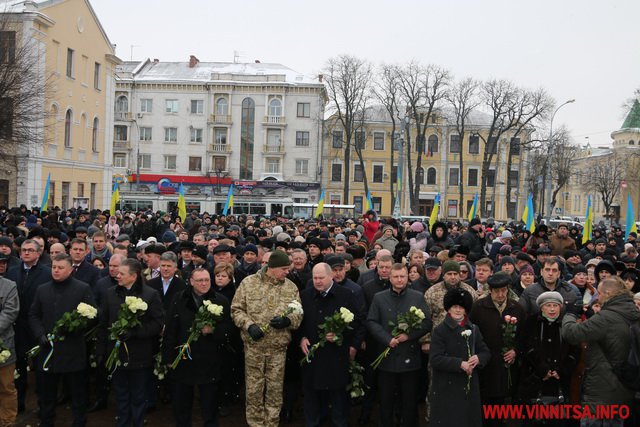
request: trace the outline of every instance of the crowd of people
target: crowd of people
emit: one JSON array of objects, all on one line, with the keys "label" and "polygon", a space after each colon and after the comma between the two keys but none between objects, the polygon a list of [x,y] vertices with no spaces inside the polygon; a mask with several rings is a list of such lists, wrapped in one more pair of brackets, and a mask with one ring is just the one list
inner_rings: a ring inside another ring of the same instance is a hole
[{"label": "crowd of people", "polygon": [[482,405],[581,405],[595,413],[597,405],[628,405],[632,413],[627,417],[510,421],[524,425],[637,426],[638,394],[620,378],[617,368],[626,360],[632,345],[630,326],[640,321],[640,260],[636,233],[625,236],[620,228],[595,229],[591,238],[583,239],[580,229],[560,223],[555,230],[538,223],[533,234],[518,224],[498,225],[474,219],[468,223],[436,221],[431,227],[422,222],[379,218],[373,210],[357,218],[298,219],[189,213],[183,221],[173,212],[30,211],[23,206],[0,212],[0,426],[14,426],[17,414],[26,410],[26,395],[34,388],[41,426],[54,426],[58,402],[70,400],[74,426],[86,426],[88,413],[104,410],[110,401],[115,401],[118,426],[143,426],[146,413],[162,405],[171,405],[177,426],[191,426],[195,395],[199,396],[202,425],[216,427],[232,406],[243,405],[248,426],[272,427],[301,416],[306,426],[348,426],[353,419],[363,426],[375,422],[384,427],[424,425],[418,409],[425,404],[426,422],[433,426],[502,426],[506,420],[484,417]]}]

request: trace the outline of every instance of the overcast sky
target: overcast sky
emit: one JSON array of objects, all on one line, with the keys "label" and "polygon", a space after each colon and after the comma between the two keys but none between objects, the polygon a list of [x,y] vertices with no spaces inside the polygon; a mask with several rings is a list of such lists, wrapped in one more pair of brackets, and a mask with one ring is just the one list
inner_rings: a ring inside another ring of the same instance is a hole
[{"label": "overcast sky", "polygon": [[620,128],[624,118],[622,105],[640,85],[640,33],[637,19],[640,14],[640,0],[539,0],[535,2],[511,0],[392,0],[327,0],[319,1],[289,0],[214,1],[196,0],[90,0],[112,43],[117,45],[117,55],[124,60],[130,60],[133,45],[133,59],[157,58],[163,61],[188,61],[189,55],[194,54],[202,61],[234,61],[234,51],[240,52],[239,62],[262,61],[280,63],[308,75],[316,75],[329,57],[345,53],[356,55],[376,63],[403,63],[413,59],[449,68],[456,77],[506,78],[523,87],[545,87],[559,103],[575,97],[576,102],[562,108],[555,117],[554,126],[566,124],[576,142],[584,143],[587,136],[593,146],[610,144],[610,133]]}]

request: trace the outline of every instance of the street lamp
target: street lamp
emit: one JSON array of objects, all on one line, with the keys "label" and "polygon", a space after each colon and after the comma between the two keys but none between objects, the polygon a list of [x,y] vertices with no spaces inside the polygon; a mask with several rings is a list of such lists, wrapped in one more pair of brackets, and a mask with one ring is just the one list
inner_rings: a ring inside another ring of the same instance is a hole
[{"label": "street lamp", "polygon": [[[396,189],[396,195],[395,202],[393,210],[393,217],[397,218],[400,216],[401,206],[401,201],[403,188],[404,148],[405,138],[400,137],[399,142],[399,154],[397,170]],[[410,119],[408,115],[405,115],[403,122],[404,126],[403,132],[408,141],[409,137],[409,131]]]},{"label": "street lamp", "polygon": [[[547,211],[545,217],[548,223],[551,217],[552,212],[552,179],[551,168],[547,157],[546,180],[546,185]],[[557,107],[554,111],[551,117],[550,123],[549,144],[549,152],[551,149],[552,140],[553,134],[553,121],[556,114],[562,107],[568,104],[575,102],[575,99],[570,99],[565,102]],[[550,151],[548,154],[551,155]]]}]

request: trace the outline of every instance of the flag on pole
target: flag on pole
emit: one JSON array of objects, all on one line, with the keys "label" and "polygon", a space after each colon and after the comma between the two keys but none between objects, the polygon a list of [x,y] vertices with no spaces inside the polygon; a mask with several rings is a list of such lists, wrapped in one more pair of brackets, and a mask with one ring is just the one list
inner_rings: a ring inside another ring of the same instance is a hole
[{"label": "flag on pole", "polygon": [[532,194],[530,193],[528,197],[526,205],[523,213],[522,220],[525,224],[525,227],[532,235],[535,231],[535,216],[534,211]]},{"label": "flag on pole", "polygon": [[119,184],[117,180],[116,180],[113,187],[112,196],[110,206],[110,215],[114,215],[116,210],[116,206],[119,200]]},{"label": "flag on pole", "polygon": [[430,215],[429,224],[429,231],[431,231],[434,223],[437,221],[438,217],[439,209],[440,197],[440,193],[438,193],[435,198],[434,207],[433,207]]},{"label": "flag on pole", "polygon": [[633,205],[631,200],[631,196],[632,195],[628,194],[627,207],[626,219],[625,236],[625,242],[628,238],[629,233],[633,232],[637,233],[637,227],[635,221],[635,215]]},{"label": "flag on pole", "polygon": [[324,207],[324,203],[325,193],[323,188],[321,191],[321,193],[320,197],[314,216],[316,218],[322,215]]},{"label": "flag on pole", "polygon": [[179,187],[178,206],[178,216],[180,217],[181,221],[185,221],[186,219],[187,214],[186,209],[186,204],[184,192],[184,187],[182,182],[181,182]]},{"label": "flag on pole", "polygon": [[48,205],[50,188],[50,174],[49,172],[44,191],[43,198],[41,205],[41,211],[45,211],[48,209]]},{"label": "flag on pole", "polygon": [[367,203],[365,211],[371,210],[373,209],[373,205],[372,198],[370,191],[368,191],[367,194],[366,201]]},{"label": "flag on pole", "polygon": [[478,193],[476,193],[473,200],[473,203],[469,211],[468,216],[468,220],[470,223],[472,219],[476,217],[477,213],[478,197]]},{"label": "flag on pole", "polygon": [[231,184],[229,188],[227,199],[223,210],[222,215],[226,216],[227,215],[230,208],[233,207],[234,203],[233,188],[233,184]]},{"label": "flag on pole", "polygon": [[585,244],[589,239],[590,241],[592,237],[593,225],[593,212],[592,205],[591,196],[588,196],[587,206],[585,215],[586,221],[585,219],[585,224],[583,230],[582,244]]}]

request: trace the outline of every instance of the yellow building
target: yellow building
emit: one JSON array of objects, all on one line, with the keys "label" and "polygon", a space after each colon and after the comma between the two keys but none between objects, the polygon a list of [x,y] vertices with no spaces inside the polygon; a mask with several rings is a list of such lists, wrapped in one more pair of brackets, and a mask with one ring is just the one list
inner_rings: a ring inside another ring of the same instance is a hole
[{"label": "yellow building", "polygon": [[[466,218],[476,193],[480,194],[482,182],[482,160],[489,129],[490,117],[476,110],[470,114],[463,142],[459,137],[453,122],[447,118],[452,114],[445,109],[436,112],[427,130],[421,170],[418,176],[421,181],[418,208],[412,211],[409,198],[407,155],[403,122],[396,123],[396,136],[392,136],[392,123],[385,109],[380,106],[368,108],[364,122],[359,128],[353,140],[363,141],[362,155],[368,184],[375,210],[385,216],[393,216],[392,193],[396,195],[398,178],[401,183],[399,215],[429,216],[436,196],[440,192],[440,217],[451,219]],[[503,134],[497,142],[487,179],[485,207],[479,207],[479,214],[482,218],[493,217],[499,220],[520,218],[528,194],[525,189],[526,153],[520,146],[518,138],[512,138],[510,134]],[[325,191],[326,203],[355,204],[357,214],[362,212],[366,198],[363,176],[358,157],[353,149],[350,164],[350,200],[343,200],[344,176],[344,130],[332,116],[325,121],[324,155],[322,181]],[[412,122],[409,126],[411,134],[411,159],[414,171],[418,152],[415,135],[415,127]],[[510,143],[512,147],[510,173],[507,169]],[[511,179],[511,194],[507,197],[507,179]],[[463,200],[460,204],[460,179],[463,183]],[[401,159],[403,166],[398,177],[397,166]],[[462,152],[462,175],[460,171],[460,156]],[[392,148],[394,152],[393,165],[390,158]],[[519,138],[528,138],[525,133]]]},{"label": "yellow building", "polygon": [[115,51],[89,2],[85,0],[40,0],[9,4],[4,10],[9,19],[20,24],[15,42],[19,46],[30,43],[40,65],[36,78],[48,81],[46,93],[42,94],[43,101],[40,140],[32,144],[18,144],[16,173],[8,176],[16,187],[15,200],[10,197],[8,204],[23,204],[40,207],[48,174],[51,178],[48,204],[50,208],[57,205],[64,209],[73,207],[108,208],[111,194],[111,144],[114,84],[113,73],[118,60]]}]

